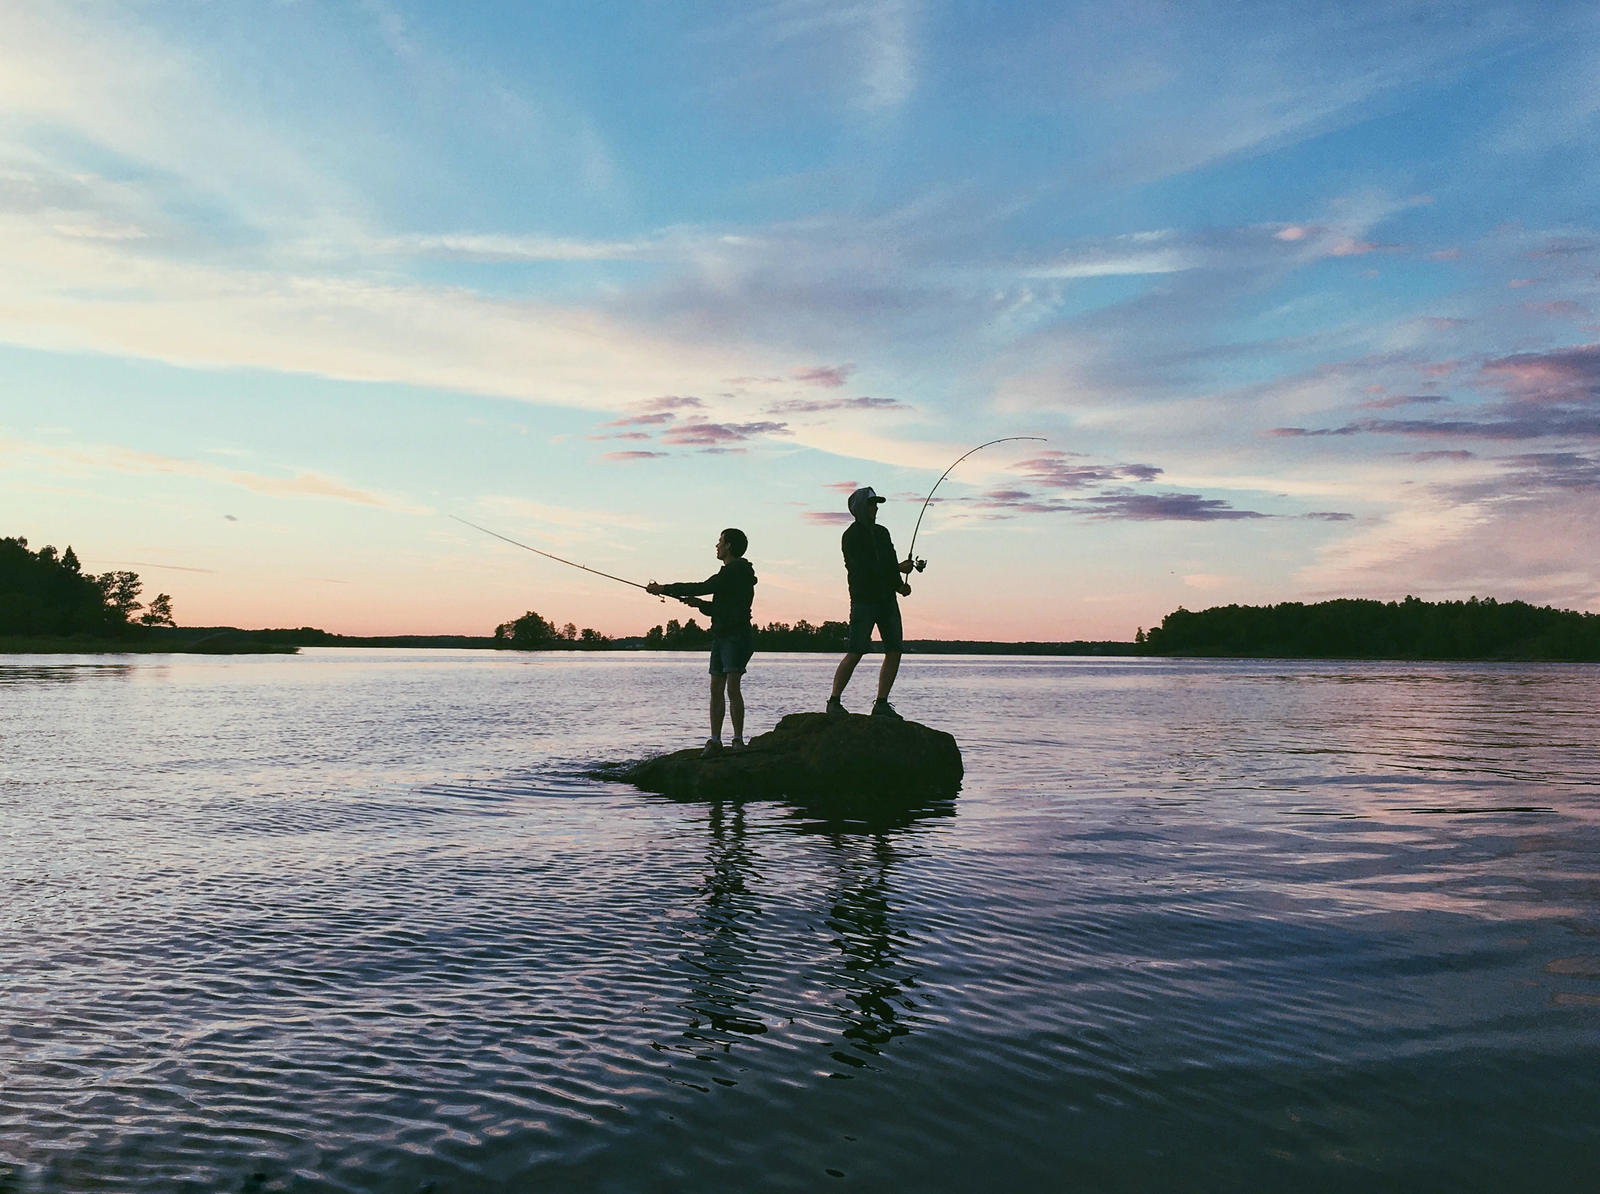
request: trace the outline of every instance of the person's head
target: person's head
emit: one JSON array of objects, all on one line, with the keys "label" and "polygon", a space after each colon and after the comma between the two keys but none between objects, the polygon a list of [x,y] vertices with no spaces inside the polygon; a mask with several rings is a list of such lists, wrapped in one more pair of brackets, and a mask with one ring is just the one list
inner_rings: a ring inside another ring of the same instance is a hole
[{"label": "person's head", "polygon": [[850,514],[859,521],[875,521],[878,505],[887,500],[879,495],[870,487],[857,488],[850,496],[847,503]]},{"label": "person's head", "polygon": [[748,543],[745,533],[736,528],[726,528],[721,532],[716,547],[716,554],[718,559],[725,562],[729,559],[744,556]]}]

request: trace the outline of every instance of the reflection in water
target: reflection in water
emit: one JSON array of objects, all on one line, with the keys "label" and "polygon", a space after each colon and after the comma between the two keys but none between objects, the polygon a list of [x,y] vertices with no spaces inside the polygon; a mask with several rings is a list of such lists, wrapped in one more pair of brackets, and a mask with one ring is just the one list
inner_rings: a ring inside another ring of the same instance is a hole
[{"label": "reflection in water", "polygon": [[[781,1009],[785,985],[826,992],[841,1028],[839,1036],[820,1042],[833,1062],[829,1076],[843,1079],[870,1065],[890,1041],[913,1030],[916,1007],[907,992],[917,986],[918,969],[902,952],[907,935],[894,924],[890,875],[898,857],[889,826],[907,827],[925,816],[950,814],[954,802],[941,802],[933,808],[878,809],[871,819],[791,820],[783,825],[824,840],[830,874],[818,884],[814,907],[833,953],[808,964],[794,949],[793,928],[777,910],[764,910],[758,891],[758,856],[751,844],[744,802],[718,799],[707,804],[705,872],[690,933],[692,946],[679,956],[691,975],[688,993],[680,1006],[690,1017],[679,1043],[654,1046],[712,1064],[728,1060],[738,1046],[768,1033],[777,1022],[792,1022]],[[724,1086],[738,1085],[733,1073],[727,1070],[707,1075],[709,1081]],[[678,1077],[674,1081],[701,1091],[709,1089],[699,1081]],[[771,1026],[761,1012],[763,1002],[779,1017]]]},{"label": "reflection in water", "polygon": [[[715,801],[709,805],[708,823],[707,874],[699,890],[703,900],[698,912],[695,936],[696,948],[682,956],[694,974],[690,994],[683,1006],[692,1018],[682,1035],[687,1044],[681,1047],[700,1062],[715,1062],[730,1052],[734,1040],[767,1032],[765,1023],[750,1010],[758,985],[752,976],[760,947],[750,927],[760,913],[747,880],[753,860],[746,835],[743,804]],[[727,1086],[736,1084],[728,1075],[712,1075],[711,1080]]]},{"label": "reflection in water", "polygon": [[830,1056],[842,1065],[856,1069],[867,1067],[889,1041],[912,1030],[914,1006],[906,996],[906,989],[916,985],[917,972],[896,947],[889,895],[889,872],[896,855],[888,837],[880,833],[865,839],[836,834],[829,838],[837,866],[827,924],[844,959],[839,986],[847,1004],[842,1010],[843,1035],[849,1048],[834,1049]]},{"label": "reflection in water", "polygon": [[[68,682],[99,678],[126,678],[133,674],[135,665],[124,663],[75,663],[71,664],[0,664],[0,685]],[[144,665],[146,671],[152,670],[150,665]],[[5,1189],[0,1184],[0,1193]]]}]

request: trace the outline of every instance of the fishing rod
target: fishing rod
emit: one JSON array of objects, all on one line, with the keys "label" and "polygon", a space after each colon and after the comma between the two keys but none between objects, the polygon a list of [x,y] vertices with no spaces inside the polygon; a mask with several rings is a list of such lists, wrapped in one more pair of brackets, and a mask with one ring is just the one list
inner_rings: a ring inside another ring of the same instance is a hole
[{"label": "fishing rod", "polygon": [[544,557],[601,577],[619,582],[648,592],[647,586],[590,567],[531,546],[454,515],[449,515],[453,520],[486,534]]},{"label": "fishing rod", "polygon": [[923,516],[936,491],[957,465],[976,452],[999,443],[1023,440],[1033,440],[1046,443],[1045,437],[1029,436],[1004,437],[981,444],[960,456],[945,471],[936,482],[925,499],[915,525],[910,547],[907,552],[907,558],[912,560],[917,571],[920,572],[926,568],[926,560],[915,559],[914,546]]}]

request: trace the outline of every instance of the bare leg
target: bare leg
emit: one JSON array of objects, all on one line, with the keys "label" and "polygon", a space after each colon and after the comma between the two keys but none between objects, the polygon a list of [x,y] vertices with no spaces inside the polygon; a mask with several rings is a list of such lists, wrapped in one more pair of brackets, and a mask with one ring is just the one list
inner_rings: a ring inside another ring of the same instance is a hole
[{"label": "bare leg", "polygon": [[742,675],[735,673],[726,676],[726,687],[733,734],[735,738],[743,741],[744,705],[741,685]]},{"label": "bare leg", "polygon": [[725,713],[724,689],[728,678],[724,675],[711,675],[710,680],[710,714],[711,736],[720,741]]},{"label": "bare leg", "polygon": [[898,651],[885,651],[879,674],[877,700],[887,700],[897,675],[902,653]]},{"label": "bare leg", "polygon": [[862,657],[862,653],[846,653],[840,661],[834,678],[831,699],[840,699],[857,665]]}]

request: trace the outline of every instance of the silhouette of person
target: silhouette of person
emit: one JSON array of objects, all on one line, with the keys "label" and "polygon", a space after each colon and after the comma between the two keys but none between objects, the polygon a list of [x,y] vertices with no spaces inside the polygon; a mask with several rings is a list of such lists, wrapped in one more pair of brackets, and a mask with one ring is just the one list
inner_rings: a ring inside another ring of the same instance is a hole
[{"label": "silhouette of person", "polygon": [[897,595],[909,595],[912,589],[903,576],[913,570],[912,560],[898,561],[889,531],[876,523],[878,506],[886,500],[869,487],[855,489],[846,503],[855,521],[844,531],[841,541],[850,598],[848,650],[837,667],[826,709],[831,714],[845,714],[842,696],[860,659],[869,650],[874,626],[878,632],[884,653],[872,715],[899,718],[888,698],[897,674],[903,648],[903,630]]},{"label": "silhouette of person", "polygon": [[[710,672],[710,736],[702,753],[708,757],[720,751],[725,708],[731,713],[734,749],[743,747],[744,706],[741,681],[754,650],[754,630],[750,615],[757,578],[751,564],[744,557],[748,545],[747,536],[736,527],[722,530],[714,548],[723,568],[704,581],[660,584],[652,580],[645,588],[652,594],[672,596],[711,616]],[[696,598],[706,593],[712,595],[709,604]]]}]

